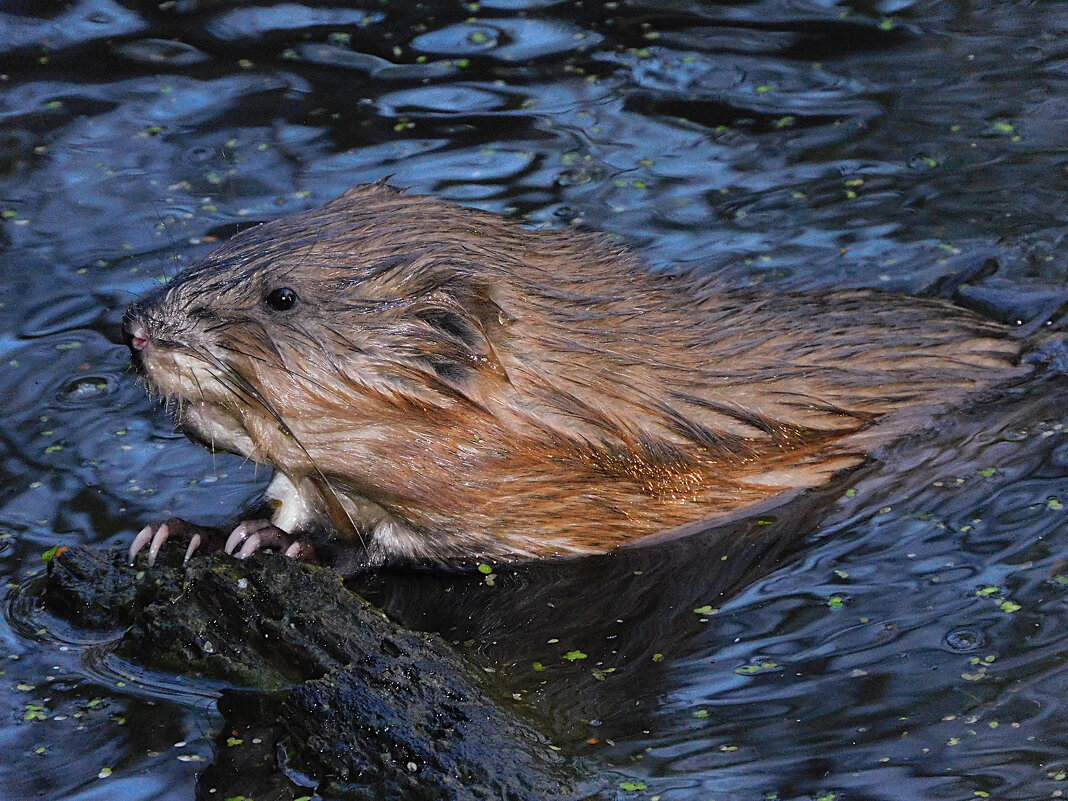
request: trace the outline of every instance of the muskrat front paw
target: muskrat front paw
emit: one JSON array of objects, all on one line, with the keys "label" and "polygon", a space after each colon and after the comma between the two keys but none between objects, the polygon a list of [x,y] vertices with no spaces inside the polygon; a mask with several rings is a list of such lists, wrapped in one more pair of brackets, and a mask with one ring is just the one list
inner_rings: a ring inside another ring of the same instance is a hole
[{"label": "muskrat front paw", "polygon": [[314,558],[314,550],[311,544],[303,540],[292,540],[288,533],[264,519],[242,521],[232,532],[225,543],[224,550],[239,559],[245,559],[261,549],[269,549],[282,553],[286,556],[308,562]]},{"label": "muskrat front paw", "polygon": [[148,544],[148,566],[154,566],[159,551],[169,539],[184,539],[188,541],[182,565],[188,563],[194,552],[203,544],[207,544],[210,550],[217,550],[220,546],[220,535],[216,531],[191,523],[180,518],[172,518],[162,524],[145,526],[135,537],[129,549],[129,563],[133,566],[136,556]]}]

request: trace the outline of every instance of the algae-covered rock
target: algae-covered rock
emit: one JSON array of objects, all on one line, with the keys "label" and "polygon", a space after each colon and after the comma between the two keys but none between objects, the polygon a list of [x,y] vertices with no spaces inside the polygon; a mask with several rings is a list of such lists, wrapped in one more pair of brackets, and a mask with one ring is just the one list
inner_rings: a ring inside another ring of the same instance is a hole
[{"label": "algae-covered rock", "polygon": [[[248,699],[241,703],[240,727],[255,726],[274,748],[260,749],[261,757],[246,764],[228,754],[205,772],[215,789],[263,781],[263,773],[279,773],[275,791],[290,786],[285,771],[313,777],[325,795],[352,798],[459,799],[544,799],[575,795],[576,768],[556,754],[541,733],[494,701],[468,663],[435,635],[414,632],[396,625],[344,585],[334,572],[266,553],[241,561],[221,553],[200,557],[183,569],[177,552],[167,554],[155,568],[129,567],[124,554],[77,547],[58,552],[50,561],[44,601],[53,613],[85,627],[126,629],[115,647],[120,655],[152,668],[223,681],[258,691],[270,702],[252,706],[265,720],[250,720]],[[283,753],[285,764],[263,765],[262,753]],[[225,716],[232,702],[219,704]]]}]

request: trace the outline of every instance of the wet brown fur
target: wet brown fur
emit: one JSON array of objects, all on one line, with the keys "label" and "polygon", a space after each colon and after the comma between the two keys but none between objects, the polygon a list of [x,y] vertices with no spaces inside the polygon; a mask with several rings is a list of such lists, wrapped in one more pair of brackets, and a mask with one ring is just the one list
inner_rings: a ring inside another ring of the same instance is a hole
[{"label": "wet brown fur", "polygon": [[[879,442],[921,426],[933,411],[1018,373],[1019,343],[1001,326],[941,301],[863,290],[816,293],[721,289],[701,278],[651,273],[624,250],[586,233],[527,230],[508,219],[393,190],[381,183],[356,188],[318,209],[246,230],[132,311],[150,332],[158,353],[144,369],[151,386],[175,401],[190,433],[275,467],[316,497],[317,514],[343,536],[364,540],[373,561],[524,557],[599,551],[686,523],[723,516],[790,488],[822,484],[837,470],[858,463]],[[412,535],[396,547],[358,517],[368,502]],[[265,296],[283,285],[296,291],[300,302],[287,313],[267,308]],[[211,427],[197,421],[196,408],[213,419]]]}]

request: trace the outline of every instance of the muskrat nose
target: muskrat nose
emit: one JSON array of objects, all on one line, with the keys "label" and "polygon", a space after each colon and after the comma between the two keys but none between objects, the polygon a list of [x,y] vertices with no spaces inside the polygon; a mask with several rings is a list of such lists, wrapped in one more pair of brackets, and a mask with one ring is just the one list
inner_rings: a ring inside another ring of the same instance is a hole
[{"label": "muskrat nose", "polygon": [[137,322],[129,313],[124,316],[122,330],[125,343],[130,350],[135,353],[143,350],[148,344],[147,333],[143,325]]}]

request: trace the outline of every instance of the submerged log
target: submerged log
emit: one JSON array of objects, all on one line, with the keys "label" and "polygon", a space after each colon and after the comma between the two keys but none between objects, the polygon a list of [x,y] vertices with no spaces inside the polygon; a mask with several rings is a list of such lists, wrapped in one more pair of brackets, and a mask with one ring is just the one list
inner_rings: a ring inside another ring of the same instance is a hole
[{"label": "submerged log", "polygon": [[[273,749],[261,747],[254,767],[240,766],[228,752],[201,776],[199,796],[226,797],[226,786],[247,788],[256,771],[264,775],[263,754],[280,754],[271,769],[280,776],[313,777],[321,795],[360,799],[545,799],[582,796],[580,769],[554,751],[541,733],[492,698],[492,690],[470,665],[436,635],[417,633],[398,626],[344,585],[336,573],[272,554],[258,554],[244,562],[219,553],[194,559],[186,569],[177,564],[180,554],[163,552],[156,568],[129,567],[124,554],[77,547],[58,552],[50,561],[44,601],[51,612],[83,627],[125,629],[115,647],[119,655],[146,666],[258,690],[261,702],[249,705],[246,691],[226,694],[220,704],[229,726],[254,727]],[[295,783],[290,797],[301,794]]]}]

